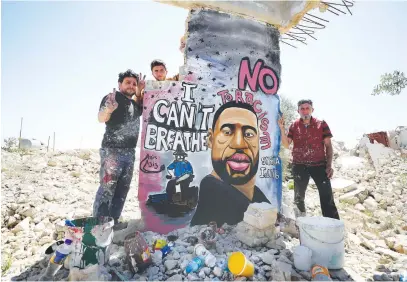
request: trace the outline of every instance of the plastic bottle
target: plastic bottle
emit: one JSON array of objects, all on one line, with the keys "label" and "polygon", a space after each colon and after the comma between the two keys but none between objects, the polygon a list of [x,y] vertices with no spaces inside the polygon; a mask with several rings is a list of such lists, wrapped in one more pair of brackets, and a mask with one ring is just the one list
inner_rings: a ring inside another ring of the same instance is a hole
[{"label": "plastic bottle", "polygon": [[53,280],[55,275],[59,270],[62,266],[66,258],[70,253],[72,249],[71,242],[72,244],[72,240],[66,238],[64,244],[59,245],[50,260],[46,270],[44,274],[40,277],[39,281],[51,281]]},{"label": "plastic bottle", "polygon": [[64,244],[64,241],[62,240],[55,242],[46,249],[45,254],[48,255],[49,255],[55,252],[59,245]]},{"label": "plastic bottle", "polygon": [[330,277],[328,269],[326,267],[319,265],[314,265],[311,270],[312,277],[312,281],[332,281],[331,277]]},{"label": "plastic bottle", "polygon": [[57,264],[61,264],[62,265],[65,259],[70,253],[72,249],[72,245],[71,247],[72,240],[66,238],[64,244],[59,245],[55,252],[53,256],[51,257],[50,262]]},{"label": "plastic bottle", "polygon": [[225,271],[229,271],[228,268],[227,260],[223,258],[219,260],[218,260],[216,264],[216,266],[220,268]]},{"label": "plastic bottle", "polygon": [[168,254],[169,252],[170,254],[171,250],[170,244],[166,244],[161,250],[162,254],[162,258],[166,257]]},{"label": "plastic bottle", "polygon": [[186,269],[186,273],[188,274],[192,272],[196,272],[198,270],[202,267],[204,263],[201,258],[197,257],[196,257],[187,265]]},{"label": "plastic bottle", "polygon": [[209,252],[203,244],[197,244],[194,249],[194,252],[196,256],[201,258],[205,263],[208,267],[214,267],[216,264],[216,257],[210,252]]},{"label": "plastic bottle", "polygon": [[402,274],[400,274],[399,279],[399,281],[406,282],[407,282],[407,271],[406,271]]}]

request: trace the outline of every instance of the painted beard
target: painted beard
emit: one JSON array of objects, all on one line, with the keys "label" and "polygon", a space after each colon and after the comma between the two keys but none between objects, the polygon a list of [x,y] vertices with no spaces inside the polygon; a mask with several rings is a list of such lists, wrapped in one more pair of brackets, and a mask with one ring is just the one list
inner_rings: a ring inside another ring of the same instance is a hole
[{"label": "painted beard", "polygon": [[[256,157],[257,161],[253,165],[253,160],[246,155],[242,152],[237,151],[234,155],[224,160],[216,160],[212,159],[212,166],[215,171],[223,181],[229,184],[234,185],[243,185],[250,181],[256,174],[258,170],[259,163],[258,158],[259,160],[259,152]],[[247,170],[243,168],[249,164],[249,171],[247,175],[237,177],[233,177],[233,175],[240,174],[242,173],[242,169]],[[229,166],[231,172],[230,176],[227,170],[227,166]],[[241,156],[244,155],[245,157]]]}]

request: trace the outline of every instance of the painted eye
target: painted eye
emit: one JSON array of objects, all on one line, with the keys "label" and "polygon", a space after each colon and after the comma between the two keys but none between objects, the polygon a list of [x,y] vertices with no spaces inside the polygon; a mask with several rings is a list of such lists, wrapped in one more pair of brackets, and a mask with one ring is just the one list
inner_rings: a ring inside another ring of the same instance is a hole
[{"label": "painted eye", "polygon": [[250,132],[246,132],[245,135],[246,138],[250,138],[254,136],[254,134]]},{"label": "painted eye", "polygon": [[224,130],[223,131],[224,135],[229,136],[232,134],[231,130],[227,129],[226,129]]}]

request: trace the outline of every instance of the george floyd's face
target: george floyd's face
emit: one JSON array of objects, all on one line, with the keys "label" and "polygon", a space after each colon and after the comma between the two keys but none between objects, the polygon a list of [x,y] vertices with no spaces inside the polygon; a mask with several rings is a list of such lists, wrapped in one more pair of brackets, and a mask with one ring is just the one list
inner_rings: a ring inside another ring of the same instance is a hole
[{"label": "george floyd's face", "polygon": [[215,128],[209,129],[208,136],[208,147],[212,149],[211,155],[213,168],[222,180],[228,183],[236,185],[241,185],[245,184],[253,178],[256,174],[258,169],[259,155],[259,139],[257,118],[255,114],[248,110],[240,108],[228,108],[222,112],[215,124]]},{"label": "george floyd's face", "polygon": [[298,113],[299,113],[301,118],[305,120],[309,120],[310,119],[313,112],[313,108],[311,104],[307,103],[303,103],[305,104],[300,105],[298,109]]},{"label": "george floyd's face", "polygon": [[119,83],[119,88],[120,92],[129,97],[131,97],[136,94],[137,82],[136,78],[132,77],[125,77],[122,83]]},{"label": "george floyd's face", "polygon": [[167,75],[167,71],[165,67],[161,65],[159,66],[157,66],[153,67],[152,72],[152,74],[157,81],[163,81],[165,80]]}]

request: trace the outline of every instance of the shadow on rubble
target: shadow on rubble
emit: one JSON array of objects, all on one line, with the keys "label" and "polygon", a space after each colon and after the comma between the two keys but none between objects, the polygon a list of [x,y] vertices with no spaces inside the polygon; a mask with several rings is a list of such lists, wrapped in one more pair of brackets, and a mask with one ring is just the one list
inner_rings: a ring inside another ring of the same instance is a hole
[{"label": "shadow on rubble", "polygon": [[[51,255],[48,255],[40,260],[34,263],[34,264],[18,275],[14,276],[12,276],[10,280],[13,281],[38,281],[44,272],[48,265]],[[62,267],[57,273],[54,278],[55,281],[67,280],[67,278],[69,274],[69,270],[66,269]]]}]

